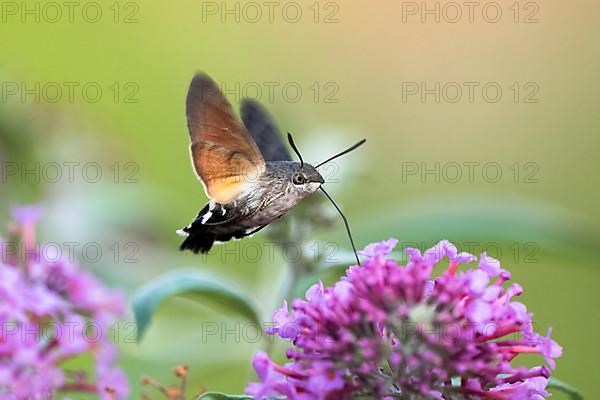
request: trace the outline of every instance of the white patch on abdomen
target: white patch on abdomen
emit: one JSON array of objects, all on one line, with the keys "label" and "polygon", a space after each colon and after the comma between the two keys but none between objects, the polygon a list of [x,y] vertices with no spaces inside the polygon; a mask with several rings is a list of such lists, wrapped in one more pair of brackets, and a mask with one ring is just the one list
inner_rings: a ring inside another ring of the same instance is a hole
[{"label": "white patch on abdomen", "polygon": [[201,224],[205,224],[212,215],[212,211],[208,211],[205,215],[203,215],[201,220]]}]

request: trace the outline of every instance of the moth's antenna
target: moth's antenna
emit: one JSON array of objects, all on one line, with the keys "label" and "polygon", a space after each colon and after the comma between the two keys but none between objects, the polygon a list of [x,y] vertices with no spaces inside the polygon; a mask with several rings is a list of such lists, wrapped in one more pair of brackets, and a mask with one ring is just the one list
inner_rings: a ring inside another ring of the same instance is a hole
[{"label": "moth's antenna", "polygon": [[288,132],[288,141],[290,145],[299,158],[300,159],[301,167],[303,166],[303,161],[302,157],[293,140],[291,133]]},{"label": "moth's antenna", "polygon": [[342,211],[335,202],[330,195],[326,192],[322,186],[320,186],[320,189],[331,202],[337,210],[341,216],[345,225],[351,244],[358,265],[361,266],[360,262],[353,239],[350,229],[349,224],[345,216]]},{"label": "moth's antenna", "polygon": [[354,150],[366,142],[366,139],[363,139],[358,142],[352,146],[345,150],[337,154],[322,162],[315,166],[315,168],[317,168],[324,164],[325,164],[337,158],[350,152]]}]

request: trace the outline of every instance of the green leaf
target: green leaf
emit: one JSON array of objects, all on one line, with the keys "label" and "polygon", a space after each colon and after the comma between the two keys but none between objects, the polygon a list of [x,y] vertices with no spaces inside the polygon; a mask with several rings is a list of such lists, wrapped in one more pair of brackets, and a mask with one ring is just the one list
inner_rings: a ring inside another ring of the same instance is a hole
[{"label": "green leaf", "polygon": [[577,389],[570,385],[553,377],[551,377],[548,382],[547,389],[553,389],[558,390],[569,395],[570,398],[574,400],[583,400],[583,397]]},{"label": "green leaf", "polygon": [[256,324],[260,324],[260,319],[254,306],[248,298],[237,289],[219,278],[196,270],[183,269],[167,273],[156,278],[136,290],[132,297],[132,307],[137,325],[137,335],[139,340],[143,337],[151,321],[153,315],[161,304],[170,297],[182,296],[203,302],[213,300],[240,314]]},{"label": "green leaf", "polygon": [[252,397],[243,395],[228,395],[223,393],[215,392],[208,392],[199,396],[196,400],[232,400],[236,399],[241,400],[252,400]]}]

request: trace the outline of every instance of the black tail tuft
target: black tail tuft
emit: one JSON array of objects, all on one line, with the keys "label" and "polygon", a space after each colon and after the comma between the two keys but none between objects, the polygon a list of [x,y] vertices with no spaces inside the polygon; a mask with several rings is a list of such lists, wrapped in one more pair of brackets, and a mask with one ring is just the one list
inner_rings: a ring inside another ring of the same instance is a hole
[{"label": "black tail tuft", "polygon": [[216,239],[216,235],[211,230],[209,226],[202,225],[199,220],[195,220],[190,226],[182,229],[182,230],[187,236],[180,246],[180,250],[190,250],[195,253],[207,253],[212,247]]},{"label": "black tail tuft", "polygon": [[260,227],[248,233],[245,229],[235,225],[206,225],[202,223],[202,218],[198,218],[190,225],[182,229],[179,233],[187,236],[180,246],[180,250],[190,250],[195,253],[208,253],[214,244],[227,242],[233,239],[240,239],[246,236],[251,235],[264,227]]}]

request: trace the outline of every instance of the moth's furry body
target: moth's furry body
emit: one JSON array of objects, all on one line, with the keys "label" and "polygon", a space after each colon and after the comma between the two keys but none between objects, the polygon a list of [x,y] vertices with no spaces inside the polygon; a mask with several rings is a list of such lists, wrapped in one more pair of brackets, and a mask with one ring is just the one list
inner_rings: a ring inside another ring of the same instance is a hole
[{"label": "moth's furry body", "polygon": [[[178,232],[187,237],[181,245],[181,249],[189,249],[195,252],[208,252],[214,243],[225,242],[234,238],[238,239],[256,232],[286,213],[305,197],[315,192],[324,182],[322,177],[312,165],[291,161],[272,161],[266,163],[265,171],[257,178],[245,183],[245,188],[230,202],[223,204],[212,201],[203,208],[191,224]],[[301,176],[302,183],[294,182],[294,177]]]}]

